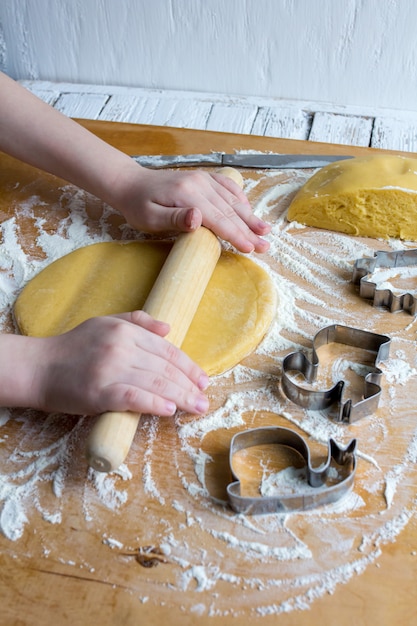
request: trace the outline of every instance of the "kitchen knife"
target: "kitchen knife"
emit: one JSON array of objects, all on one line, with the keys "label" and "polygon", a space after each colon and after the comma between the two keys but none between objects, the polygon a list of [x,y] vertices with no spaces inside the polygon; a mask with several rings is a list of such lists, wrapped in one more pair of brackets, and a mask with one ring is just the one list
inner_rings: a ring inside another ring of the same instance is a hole
[{"label": "kitchen knife", "polygon": [[311,155],[293,154],[261,153],[247,153],[227,154],[219,152],[215,152],[207,154],[173,155],[162,155],[132,156],[133,159],[143,166],[157,168],[171,167],[214,166],[226,166],[261,169],[280,169],[293,168],[297,169],[306,168],[319,168],[335,161],[352,158],[351,156],[343,155]]}]

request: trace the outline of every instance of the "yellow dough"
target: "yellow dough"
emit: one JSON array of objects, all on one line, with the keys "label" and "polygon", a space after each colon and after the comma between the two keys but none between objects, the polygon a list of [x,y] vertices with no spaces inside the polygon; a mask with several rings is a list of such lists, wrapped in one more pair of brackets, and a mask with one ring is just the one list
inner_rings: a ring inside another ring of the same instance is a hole
[{"label": "yellow dough", "polygon": [[[23,334],[40,337],[60,334],[69,330],[91,317],[120,313],[142,308],[148,294],[170,250],[171,245],[161,242],[105,242],[78,249],[48,266],[25,286],[15,303],[14,312],[17,325]],[[223,251],[190,328],[182,346],[183,350],[210,375],[221,373],[232,367],[253,351],[267,331],[275,312],[276,304],[275,289],[269,276],[262,268],[246,257]]]},{"label": "yellow dough", "polygon": [[399,238],[407,240],[417,240],[417,159],[403,157],[398,155],[377,155],[373,156],[354,158],[333,163],[319,170],[299,191],[294,198],[289,208],[288,219],[310,226],[343,232],[348,234],[378,238]]}]

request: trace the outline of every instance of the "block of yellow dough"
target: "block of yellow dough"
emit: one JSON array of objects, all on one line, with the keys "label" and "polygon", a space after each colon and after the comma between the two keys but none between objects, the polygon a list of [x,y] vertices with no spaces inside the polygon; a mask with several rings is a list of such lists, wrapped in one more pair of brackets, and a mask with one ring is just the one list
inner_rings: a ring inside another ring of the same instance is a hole
[{"label": "block of yellow dough", "polygon": [[359,157],[336,162],[324,167],[312,176],[299,191],[294,198],[289,208],[288,219],[310,226],[347,233],[347,234],[377,238],[399,238],[407,240],[417,240],[417,159],[403,157],[398,155],[373,155],[368,157]]},{"label": "block of yellow dough", "polygon": [[[81,248],[50,264],[25,286],[15,303],[14,310],[15,319],[22,334],[41,337],[64,333],[91,317],[121,313],[141,308],[170,250],[170,245],[162,242],[104,242]],[[275,289],[269,276],[261,267],[246,257],[228,252],[223,252],[218,262],[190,328],[182,346],[183,350],[211,375],[223,372],[235,365],[254,350],[267,331],[275,313],[276,301]]]}]

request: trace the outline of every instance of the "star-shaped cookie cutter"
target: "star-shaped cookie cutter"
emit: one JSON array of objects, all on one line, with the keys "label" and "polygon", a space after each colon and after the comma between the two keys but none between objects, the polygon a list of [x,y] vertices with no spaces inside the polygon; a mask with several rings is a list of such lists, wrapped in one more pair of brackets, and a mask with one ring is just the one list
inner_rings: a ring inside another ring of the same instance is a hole
[{"label": "star-shaped cookie cutter", "polygon": [[[312,467],[309,447],[303,437],[291,429],[280,427],[260,427],[239,432],[232,439],[229,458],[232,475],[235,480],[226,487],[230,505],[235,512],[250,515],[285,512],[303,511],[334,502],[350,491],[353,485],[356,468],[356,439],[352,439],[346,447],[339,446],[333,439],[329,439],[327,461],[316,468]],[[241,484],[233,469],[233,462],[234,456],[239,450],[263,444],[278,444],[292,448],[304,458],[306,473],[306,484],[304,492],[284,493],[265,496],[245,496],[241,494]],[[329,481],[329,473],[333,461],[342,469],[340,478],[337,482]]]},{"label": "star-shaped cookie cutter", "polygon": [[391,252],[377,251],[373,257],[369,258],[362,258],[355,261],[353,269],[352,280],[353,283],[359,285],[359,295],[364,298],[373,300],[373,305],[377,307],[386,307],[393,313],[404,310],[414,316],[417,312],[417,299],[410,293],[395,294],[391,289],[386,288],[380,289],[376,283],[372,281],[372,275],[377,268],[397,268],[409,266],[417,266],[417,249],[410,250],[392,251]]},{"label": "star-shaped cookie cutter", "polygon": [[[286,356],[283,361],[281,386],[286,396],[293,402],[304,408],[311,410],[327,410],[333,405],[337,406],[336,421],[351,423],[372,413],[377,409],[381,393],[380,380],[383,372],[376,367],[379,362],[388,358],[391,340],[387,336],[336,324],[324,328],[316,334],[313,340],[312,357],[311,362],[304,352],[294,352]],[[343,401],[343,395],[345,384],[343,380],[337,382],[332,388],[322,391],[311,389],[307,389],[297,384],[288,373],[292,371],[301,373],[308,382],[312,383],[316,380],[319,364],[317,349],[328,343],[338,343],[361,348],[374,355],[374,370],[369,372],[364,378],[364,389],[363,398],[354,404],[351,399]]]}]

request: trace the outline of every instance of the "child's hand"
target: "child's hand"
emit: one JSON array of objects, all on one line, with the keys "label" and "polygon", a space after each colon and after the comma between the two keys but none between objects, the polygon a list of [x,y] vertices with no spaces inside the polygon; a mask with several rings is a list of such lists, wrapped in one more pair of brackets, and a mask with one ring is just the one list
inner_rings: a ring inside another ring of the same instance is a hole
[{"label": "child's hand", "polygon": [[119,195],[114,204],[123,214],[130,225],[136,229],[148,232],[181,231],[189,232],[196,229],[202,224],[233,245],[242,252],[265,252],[270,245],[260,237],[267,234],[271,227],[254,215],[246,196],[236,183],[229,178],[220,174],[212,174],[202,171],[187,171],[153,170],[137,166],[136,162],[131,164],[136,167],[127,167],[117,183]]},{"label": "child's hand", "polygon": [[33,357],[37,357],[36,370],[33,381],[37,399],[29,405],[46,411],[56,411],[75,414],[96,414],[108,411],[131,411],[166,416],[173,415],[177,408],[192,413],[204,413],[208,408],[208,400],[202,392],[208,385],[208,376],[181,351],[163,338],[169,330],[168,324],[156,321],[141,310],[128,314],[90,319],[68,333],[59,336],[42,339],[25,338],[38,343]]},{"label": "child's hand", "polygon": [[131,225],[136,229],[149,232],[178,231],[193,231],[202,224],[243,252],[265,252],[269,244],[261,238],[271,230],[266,223],[254,216],[247,198],[236,183],[221,174],[211,174],[201,171],[184,171],[154,170],[142,167],[128,156],[97,137],[75,122],[43,102],[0,71],[0,150],[62,178],[88,191],[120,211]]}]

